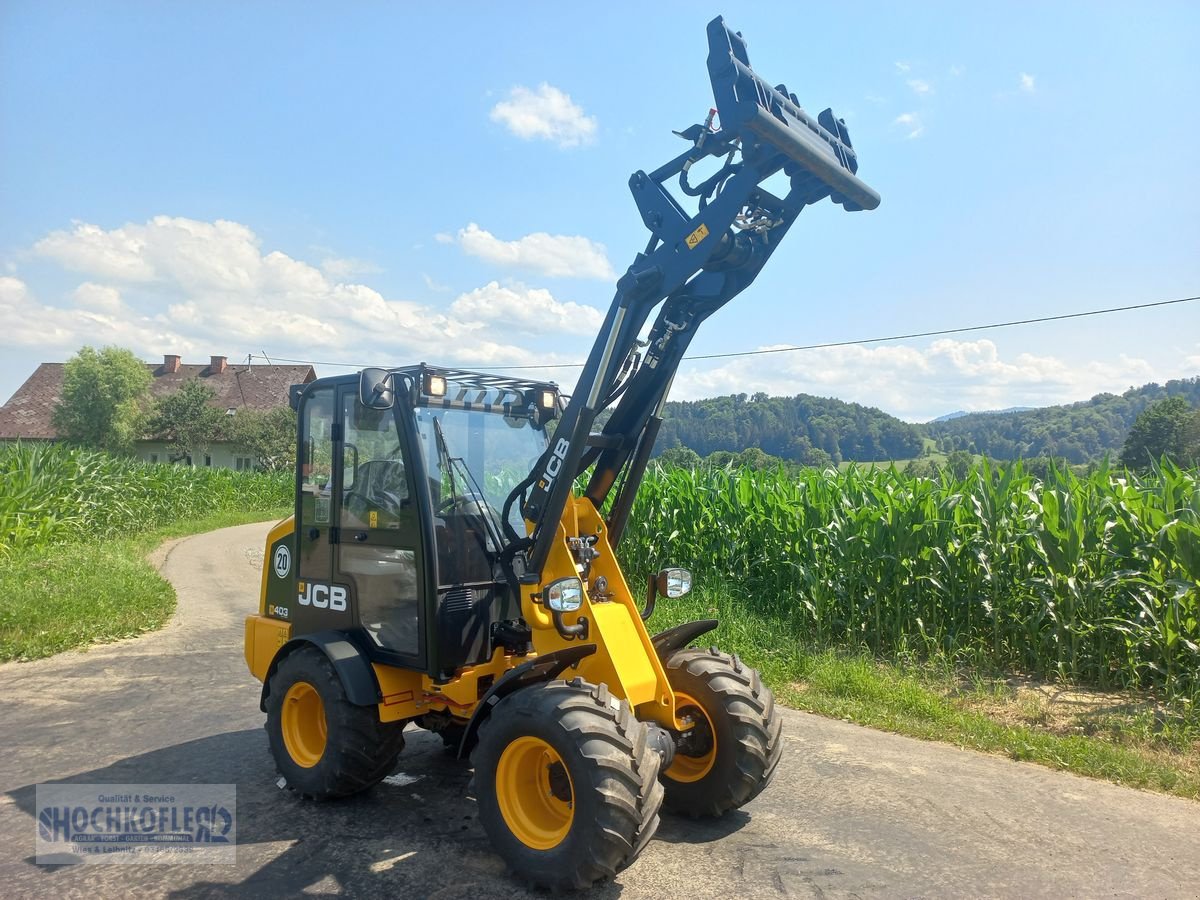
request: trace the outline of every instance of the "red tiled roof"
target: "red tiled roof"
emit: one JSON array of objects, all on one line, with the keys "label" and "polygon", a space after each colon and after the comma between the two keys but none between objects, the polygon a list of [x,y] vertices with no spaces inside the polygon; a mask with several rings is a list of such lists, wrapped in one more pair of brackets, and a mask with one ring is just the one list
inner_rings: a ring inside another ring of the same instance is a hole
[{"label": "red tiled roof", "polygon": [[[153,397],[162,397],[179,389],[187,381],[200,380],[216,392],[211,405],[220,408],[250,409],[262,411],[287,405],[289,385],[313,381],[317,375],[310,365],[228,365],[223,373],[212,372],[209,365],[181,364],[176,372],[170,372],[160,363],[146,363],[153,376],[150,392]],[[58,437],[51,420],[62,391],[64,363],[42,363],[0,410],[0,439],[52,439]]]}]

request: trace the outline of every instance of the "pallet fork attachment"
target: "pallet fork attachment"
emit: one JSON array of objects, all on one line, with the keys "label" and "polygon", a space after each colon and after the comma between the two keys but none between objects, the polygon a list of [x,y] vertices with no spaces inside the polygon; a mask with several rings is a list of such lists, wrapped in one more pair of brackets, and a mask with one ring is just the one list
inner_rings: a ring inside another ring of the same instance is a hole
[{"label": "pallet fork attachment", "polygon": [[773,88],[750,68],[745,42],[740,33],[734,33],[719,16],[708,25],[709,52],[708,65],[716,107],[720,110],[722,129],[738,134],[751,134],[783,153],[813,179],[826,187],[833,202],[851,211],[876,209],[880,202],[880,195],[856,177],[858,165],[844,121],[835,118],[831,109],[826,109],[814,120],[801,108],[798,99],[782,85]]}]

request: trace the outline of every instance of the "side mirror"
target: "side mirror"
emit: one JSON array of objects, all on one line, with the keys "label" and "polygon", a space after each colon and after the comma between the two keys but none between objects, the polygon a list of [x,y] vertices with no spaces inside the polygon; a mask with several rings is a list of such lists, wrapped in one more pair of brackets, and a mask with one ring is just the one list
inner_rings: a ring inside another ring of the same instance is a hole
[{"label": "side mirror", "polygon": [[377,368],[366,368],[360,373],[359,394],[360,403],[365,407],[377,410],[384,410],[392,408],[395,402],[392,374],[385,369]]},{"label": "side mirror", "polygon": [[656,578],[656,584],[657,592],[663,597],[672,599],[680,597],[690,592],[692,585],[692,575],[689,570],[680,568],[668,568],[659,572]]}]

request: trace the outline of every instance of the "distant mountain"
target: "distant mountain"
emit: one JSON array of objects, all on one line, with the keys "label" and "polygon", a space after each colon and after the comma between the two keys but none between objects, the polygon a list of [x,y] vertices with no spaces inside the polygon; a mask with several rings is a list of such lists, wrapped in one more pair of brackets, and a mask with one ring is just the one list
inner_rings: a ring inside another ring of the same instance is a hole
[{"label": "distant mountain", "polygon": [[1030,407],[1017,407],[1015,406],[1002,409],[980,411],[973,413],[961,410],[955,411],[933,419],[928,424],[940,423],[963,417],[969,415],[987,415],[1029,411],[1035,408]]},{"label": "distant mountain", "polygon": [[1200,377],[1168,381],[1165,385],[1151,384],[1131,389],[1119,395],[1104,393],[1079,403],[1015,411],[969,414],[930,423],[923,427],[943,451],[966,450],[999,459],[1051,456],[1063,457],[1073,463],[1080,463],[1119,452],[1133,422],[1141,411],[1152,402],[1170,397],[1183,397],[1191,406],[1200,406]]}]

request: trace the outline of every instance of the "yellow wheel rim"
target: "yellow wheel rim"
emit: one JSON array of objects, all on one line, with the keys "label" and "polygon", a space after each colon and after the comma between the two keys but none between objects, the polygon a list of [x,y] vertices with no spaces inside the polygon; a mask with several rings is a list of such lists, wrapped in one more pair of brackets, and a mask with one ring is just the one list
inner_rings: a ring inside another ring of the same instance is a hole
[{"label": "yellow wheel rim", "polygon": [[573,785],[562,758],[549,743],[537,737],[525,736],[512,741],[502,753],[497,768],[495,784],[499,808],[510,831],[526,846],[539,850],[549,850],[560,844],[570,831],[574,818]]},{"label": "yellow wheel rim", "polygon": [[711,737],[711,746],[707,752],[700,756],[689,756],[676,752],[671,765],[664,774],[674,781],[687,783],[699,781],[710,772],[714,764],[717,751],[715,730],[711,718],[701,705],[689,695],[676,691],[676,703],[679,716],[690,716],[694,721],[693,729],[706,727]]},{"label": "yellow wheel rim", "polygon": [[304,768],[311,768],[319,762],[325,750],[327,738],[327,726],[321,697],[314,687],[306,682],[297,682],[290,687],[283,700],[281,714],[281,730],[286,749],[294,762]]}]

